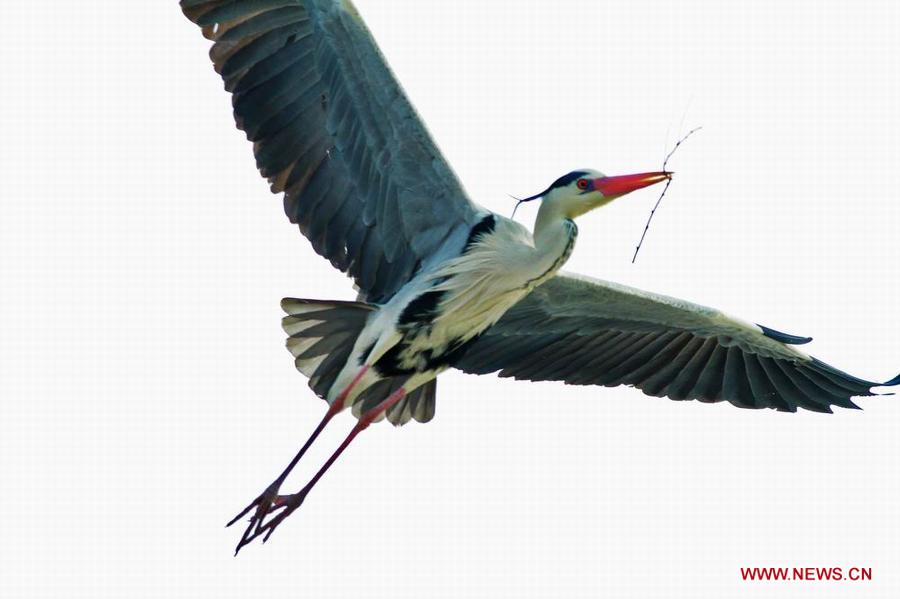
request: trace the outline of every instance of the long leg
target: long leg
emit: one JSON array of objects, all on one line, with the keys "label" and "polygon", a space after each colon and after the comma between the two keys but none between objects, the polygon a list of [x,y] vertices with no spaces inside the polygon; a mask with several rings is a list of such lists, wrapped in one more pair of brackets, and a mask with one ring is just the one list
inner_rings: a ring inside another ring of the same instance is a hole
[{"label": "long leg", "polygon": [[375,407],[364,413],[342,443],[333,453],[319,470],[303,488],[297,494],[276,496],[273,510],[283,510],[266,523],[256,527],[250,535],[245,534],[236,548],[236,553],[244,546],[260,535],[264,535],[263,543],[269,538],[279,524],[300,506],[309,492],[359,433],[367,428],[378,417],[402,399],[408,392],[406,387],[412,389],[423,383],[414,384],[410,379],[407,386],[398,389]]},{"label": "long leg", "polygon": [[227,523],[228,528],[256,507],[256,511],[243,535],[242,542],[248,538],[252,530],[259,531],[265,517],[275,506],[274,502],[278,496],[279,489],[290,473],[332,418],[343,409],[345,401],[351,392],[368,370],[369,366],[364,366],[350,383],[341,393],[330,406],[325,415],[301,448],[282,473],[252,502],[240,513]]}]

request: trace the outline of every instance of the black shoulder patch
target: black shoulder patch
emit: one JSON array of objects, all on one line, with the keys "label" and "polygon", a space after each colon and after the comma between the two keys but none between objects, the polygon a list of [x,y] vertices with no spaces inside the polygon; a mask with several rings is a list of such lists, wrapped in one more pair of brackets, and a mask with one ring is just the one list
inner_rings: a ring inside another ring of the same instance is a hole
[{"label": "black shoulder patch", "polygon": [[496,224],[496,219],[494,214],[490,214],[481,220],[471,229],[465,245],[463,251],[464,254],[475,241],[483,235],[489,234],[494,231]]},{"label": "black shoulder patch", "polygon": [[431,322],[436,315],[437,308],[445,292],[443,291],[428,291],[415,298],[405,307],[398,320],[398,324],[403,325],[424,322]]}]

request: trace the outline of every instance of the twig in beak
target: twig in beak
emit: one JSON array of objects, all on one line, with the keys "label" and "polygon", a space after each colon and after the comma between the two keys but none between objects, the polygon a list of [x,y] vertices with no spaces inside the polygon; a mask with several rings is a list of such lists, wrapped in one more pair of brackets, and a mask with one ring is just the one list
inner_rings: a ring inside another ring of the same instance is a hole
[{"label": "twig in beak", "polygon": [[[636,258],[645,238],[647,232],[653,217],[668,189],[673,179],[669,178],[666,183],[649,216],[639,242],[636,247],[632,260],[632,264],[635,263]],[[703,127],[696,127],[690,131],[680,139],[676,143],[670,152],[666,156],[663,162],[661,171],[666,172],[667,162],[682,143],[694,133]]]}]

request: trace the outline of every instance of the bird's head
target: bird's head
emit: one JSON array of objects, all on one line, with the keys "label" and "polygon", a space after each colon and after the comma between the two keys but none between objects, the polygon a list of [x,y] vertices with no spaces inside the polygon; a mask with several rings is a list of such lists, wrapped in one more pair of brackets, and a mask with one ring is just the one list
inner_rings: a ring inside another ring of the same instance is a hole
[{"label": "bird's head", "polygon": [[607,176],[597,170],[581,169],[569,173],[557,179],[543,192],[519,201],[521,202],[541,199],[542,206],[571,219],[581,215],[589,211],[607,204],[613,200],[634,191],[671,178],[672,172],[653,172],[616,176]]}]

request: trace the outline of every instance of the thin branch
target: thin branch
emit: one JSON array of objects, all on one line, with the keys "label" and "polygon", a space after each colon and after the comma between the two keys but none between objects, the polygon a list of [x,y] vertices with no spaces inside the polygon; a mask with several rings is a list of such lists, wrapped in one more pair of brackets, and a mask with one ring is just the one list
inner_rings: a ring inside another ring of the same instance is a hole
[{"label": "thin branch", "polygon": [[[632,264],[635,263],[636,258],[643,243],[653,217],[668,189],[673,179],[669,178],[666,183],[649,216],[639,242],[636,247],[632,260]],[[676,143],[670,152],[666,156],[663,162],[661,171],[666,172],[666,168],[668,161],[683,142],[694,133],[703,127],[696,127],[690,131],[680,139]]]}]

